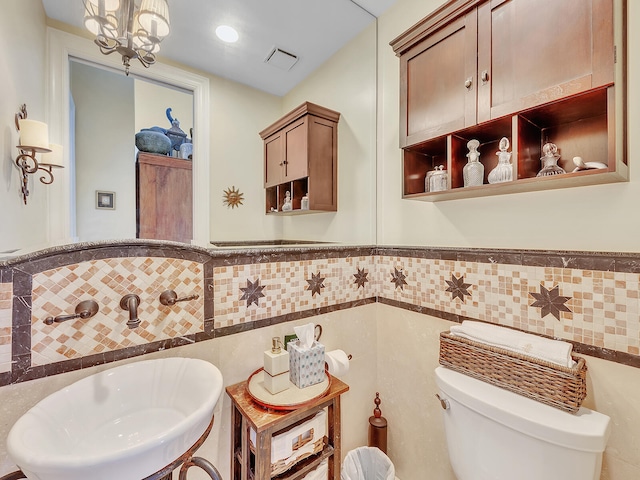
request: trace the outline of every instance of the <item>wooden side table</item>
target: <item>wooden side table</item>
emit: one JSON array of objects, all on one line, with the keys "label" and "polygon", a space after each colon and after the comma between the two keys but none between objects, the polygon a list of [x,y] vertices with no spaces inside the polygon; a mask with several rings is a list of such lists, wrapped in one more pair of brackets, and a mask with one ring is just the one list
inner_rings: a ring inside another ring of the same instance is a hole
[{"label": "wooden side table", "polygon": [[[300,462],[287,471],[277,476],[283,480],[298,480],[318,466],[324,459],[328,459],[328,480],[340,480],[341,445],[340,414],[340,396],[349,390],[349,386],[333,376],[328,393],[295,410],[289,411],[279,411],[263,408],[253,401],[247,391],[247,380],[225,388],[232,401],[232,442],[231,476],[232,480],[267,480],[271,478],[271,442],[272,436],[300,421],[310,418],[322,409],[327,408],[328,428],[327,434],[328,443],[321,452]],[[256,433],[255,456],[253,459],[250,447],[250,429],[254,429]]]}]

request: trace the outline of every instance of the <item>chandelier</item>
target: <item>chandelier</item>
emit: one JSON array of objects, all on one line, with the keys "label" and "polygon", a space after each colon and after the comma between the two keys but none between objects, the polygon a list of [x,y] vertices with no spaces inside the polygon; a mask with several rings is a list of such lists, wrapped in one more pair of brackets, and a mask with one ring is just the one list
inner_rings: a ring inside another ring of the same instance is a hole
[{"label": "chandelier", "polygon": [[160,41],[170,33],[169,14],[167,0],[141,0],[138,7],[135,0],[84,0],[85,12],[84,20],[85,26],[95,37],[94,42],[99,46],[102,53],[108,55],[116,52],[121,55],[126,75],[129,75],[130,59],[138,59],[145,69],[156,62],[156,55],[160,48]]}]

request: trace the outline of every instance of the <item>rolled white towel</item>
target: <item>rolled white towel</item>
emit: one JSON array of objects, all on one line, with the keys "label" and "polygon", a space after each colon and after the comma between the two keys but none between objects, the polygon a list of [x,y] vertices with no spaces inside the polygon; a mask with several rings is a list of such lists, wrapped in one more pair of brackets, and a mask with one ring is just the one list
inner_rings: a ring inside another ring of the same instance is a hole
[{"label": "rolled white towel", "polygon": [[571,356],[573,344],[563,341],[549,339],[487,323],[472,321],[464,321],[459,325],[451,326],[450,334],[521,354],[527,355],[565,367],[573,368],[576,363]]}]

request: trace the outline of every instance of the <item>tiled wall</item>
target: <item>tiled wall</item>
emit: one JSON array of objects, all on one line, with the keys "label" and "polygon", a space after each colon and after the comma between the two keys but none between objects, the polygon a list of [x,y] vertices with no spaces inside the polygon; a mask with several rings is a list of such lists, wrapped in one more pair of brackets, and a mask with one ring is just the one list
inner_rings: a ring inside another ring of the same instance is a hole
[{"label": "tiled wall", "polygon": [[[203,300],[203,268],[201,263],[182,259],[133,257],[100,259],[59,267],[35,274],[32,278],[32,300],[31,333],[32,366],[43,365],[148,343],[168,338],[179,337],[204,331]],[[93,299],[98,303],[100,310],[94,317],[85,320],[80,319],[47,325],[42,321],[47,317],[73,313],[74,306],[86,299]],[[120,299],[127,294],[134,294],[140,297],[138,312],[141,323],[138,328],[129,329],[126,324],[129,314],[120,307]],[[179,297],[198,295],[197,299],[170,306],[163,306],[159,300],[160,294],[166,290],[174,290]]]},{"label": "tiled wall", "polygon": [[[592,346],[636,355],[640,354],[640,333],[639,306],[640,276],[636,273],[592,270],[586,269],[485,263],[421,258],[382,256],[376,265],[385,280],[379,293],[381,297],[468,318],[486,321],[544,335],[573,341]],[[394,276],[401,276],[401,281],[393,282]]]},{"label": "tiled wall", "polygon": [[[41,377],[260,327],[377,301],[451,320],[478,319],[574,342],[577,351],[640,367],[639,326],[640,255],[450,249],[365,247],[286,248],[221,252],[170,244],[137,242],[129,244],[75,246],[43,253],[0,265],[0,385]],[[79,301],[93,298],[101,309],[94,318],[47,325],[42,321],[48,316],[71,313]],[[127,328],[128,313],[118,303],[127,292],[140,295],[140,328]],[[165,308],[159,301],[161,291],[172,289],[180,296],[197,294],[199,298]]]},{"label": "tiled wall", "polygon": [[245,323],[293,314],[299,312],[364,300],[376,296],[377,286],[374,281],[374,268],[372,255],[351,257],[311,259],[214,267],[214,310],[215,328],[228,327]]}]

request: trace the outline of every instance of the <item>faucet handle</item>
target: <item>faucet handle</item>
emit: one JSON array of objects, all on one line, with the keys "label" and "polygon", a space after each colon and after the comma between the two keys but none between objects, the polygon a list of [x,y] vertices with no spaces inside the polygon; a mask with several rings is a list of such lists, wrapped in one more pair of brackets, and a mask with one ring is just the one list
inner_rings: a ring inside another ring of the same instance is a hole
[{"label": "faucet handle", "polygon": [[194,300],[199,298],[199,295],[197,294],[192,295],[180,298],[178,296],[174,290],[165,290],[160,296],[160,303],[165,306],[172,306],[178,302]]},{"label": "faucet handle", "polygon": [[45,324],[50,325],[54,323],[58,323],[78,318],[87,319],[95,315],[99,311],[99,307],[96,301],[92,300],[86,300],[79,303],[78,304],[75,309],[75,314],[65,315],[60,315],[55,317],[51,316],[47,317],[44,321]]}]

